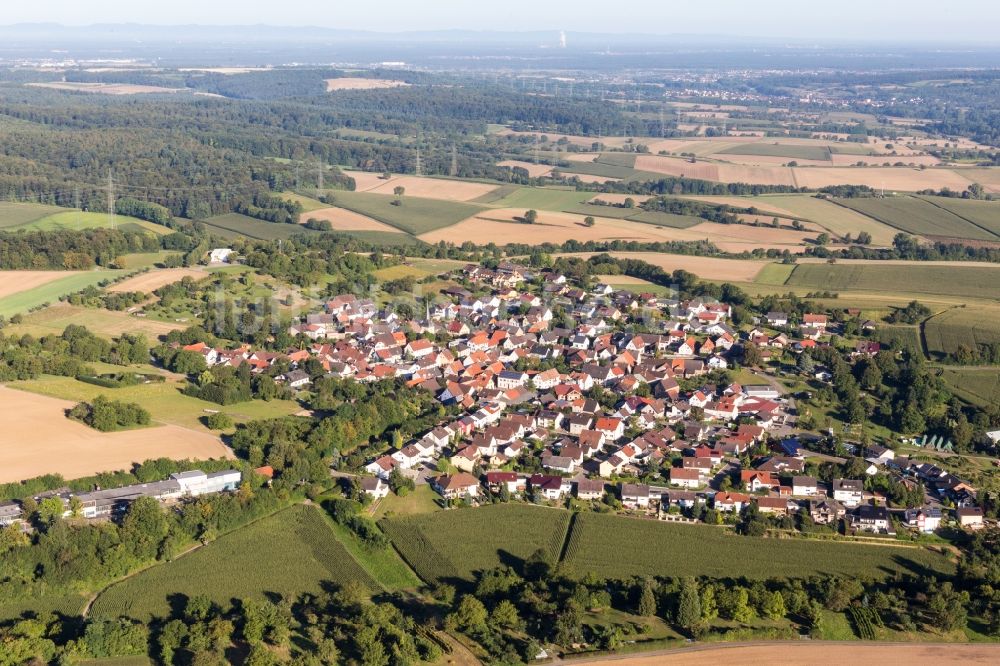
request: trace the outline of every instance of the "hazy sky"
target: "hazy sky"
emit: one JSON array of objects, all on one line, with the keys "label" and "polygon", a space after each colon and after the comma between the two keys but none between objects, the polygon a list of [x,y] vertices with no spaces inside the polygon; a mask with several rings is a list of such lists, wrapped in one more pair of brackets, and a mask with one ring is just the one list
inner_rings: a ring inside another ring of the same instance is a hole
[{"label": "hazy sky", "polygon": [[366,2],[335,0],[170,0],[161,3],[142,0],[7,0],[0,16],[0,23],[45,22],[72,24],[132,22],[162,24],[241,24],[308,25],[338,28],[391,31],[437,29],[555,30],[605,32],[637,32],[661,34],[722,34],[812,39],[868,39],[964,41],[1000,41],[1000,1],[987,0],[840,0],[830,3],[813,0],[633,0],[618,3],[605,0],[494,0],[374,0]]}]

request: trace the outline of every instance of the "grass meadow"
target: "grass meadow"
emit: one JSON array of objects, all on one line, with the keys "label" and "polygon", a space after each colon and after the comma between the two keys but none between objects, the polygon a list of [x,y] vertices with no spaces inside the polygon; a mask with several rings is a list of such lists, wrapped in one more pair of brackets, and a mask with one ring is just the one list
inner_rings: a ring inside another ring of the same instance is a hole
[{"label": "grass meadow", "polygon": [[[0,316],[10,317],[15,314],[22,313],[44,304],[57,302],[60,297],[79,291],[89,286],[96,285],[107,280],[112,280],[123,275],[126,271],[114,270],[96,270],[71,274],[31,289],[0,298]],[[0,279],[16,279],[17,272],[7,273],[0,271]]]}]

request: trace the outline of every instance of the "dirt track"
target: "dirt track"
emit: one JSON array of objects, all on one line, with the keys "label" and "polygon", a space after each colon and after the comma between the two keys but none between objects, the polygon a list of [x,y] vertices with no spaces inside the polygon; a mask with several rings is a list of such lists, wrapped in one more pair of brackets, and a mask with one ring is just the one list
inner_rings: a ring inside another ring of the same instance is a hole
[{"label": "dirt track", "polygon": [[797,642],[744,643],[727,645],[708,644],[638,655],[612,656],[578,660],[568,660],[562,663],[598,666],[658,666],[663,663],[691,666],[715,666],[722,663],[737,664],[744,666],[769,666],[773,664],[824,664],[837,663],[860,664],[878,664],[882,666],[913,666],[949,664],[994,664],[1000,662],[1000,645],[982,644],[916,644],[813,641]]}]

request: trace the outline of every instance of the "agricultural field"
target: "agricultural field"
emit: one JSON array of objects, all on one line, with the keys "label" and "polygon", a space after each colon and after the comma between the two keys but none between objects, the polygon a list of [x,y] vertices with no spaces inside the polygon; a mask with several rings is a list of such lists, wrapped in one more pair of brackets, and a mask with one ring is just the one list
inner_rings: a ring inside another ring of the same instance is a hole
[{"label": "agricultural field", "polygon": [[548,176],[554,168],[550,165],[540,164],[518,160],[504,160],[497,163],[497,166],[502,167],[513,168],[517,167],[525,170],[531,178],[538,178]]},{"label": "agricultural field", "polygon": [[[69,479],[88,476],[101,472],[128,469],[132,464],[161,457],[176,459],[202,459],[231,457],[231,452],[214,436],[205,431],[195,432],[173,425],[167,425],[104,434],[65,417],[65,411],[74,406],[75,402],[57,399],[0,386],[0,402],[4,407],[5,420],[4,437],[0,439],[0,457],[5,461],[0,470],[0,483],[22,480],[52,473],[58,473]],[[110,394],[111,390],[76,382],[93,389],[92,394]],[[137,399],[131,393],[129,399]]]},{"label": "agricultural field", "polygon": [[946,210],[985,229],[994,234],[1000,236],[1000,202],[990,201],[967,200],[958,198],[921,196],[921,199]]},{"label": "agricultural field", "polygon": [[173,330],[184,328],[184,324],[137,317],[121,312],[58,303],[25,316],[21,324],[9,326],[3,331],[8,334],[28,334],[38,337],[46,335],[60,335],[68,325],[83,325],[94,334],[108,338],[118,337],[123,333],[143,333],[153,345],[160,336],[164,336]]},{"label": "agricultural field", "polygon": [[55,303],[61,297],[121,276],[125,271],[113,270],[95,270],[86,272],[26,271],[0,271],[0,316],[8,317],[15,314],[22,313],[47,303]]},{"label": "agricultural field", "polygon": [[170,616],[173,598],[203,595],[225,607],[235,598],[265,598],[269,595],[295,596],[306,592],[319,593],[327,581],[339,584],[356,581],[375,591],[379,586],[353,559],[330,529],[319,509],[311,506],[297,505],[228,534],[205,546],[167,563],[156,566],[110,587],[98,596],[91,609],[92,616],[99,618],[130,617],[141,620]]},{"label": "agricultural field", "polygon": [[312,219],[330,222],[333,231],[376,231],[390,233],[401,233],[398,229],[382,222],[344,208],[330,207],[303,213],[300,218],[300,222],[305,222]]},{"label": "agricultural field", "polygon": [[0,202],[0,230],[19,227],[66,210],[56,206],[28,203]]},{"label": "agricultural field", "polygon": [[932,357],[954,353],[961,344],[974,350],[980,345],[1000,343],[1000,310],[975,307],[948,310],[930,318],[924,323],[923,332],[928,354]]},{"label": "agricultural field", "polygon": [[[690,272],[704,279],[733,282],[753,282],[764,268],[772,265],[766,261],[730,259],[689,255],[677,255],[648,252],[612,252],[607,253],[617,258],[636,259],[658,266],[669,273],[679,269]],[[593,253],[562,253],[554,256],[578,257],[587,260]]]},{"label": "agricultural field", "polygon": [[581,192],[572,190],[537,188],[520,188],[501,199],[497,200],[491,204],[499,208],[521,208],[521,213],[529,209],[552,211],[562,211],[569,207],[576,206],[593,197],[593,193]]},{"label": "agricultural field", "polygon": [[287,239],[298,234],[307,234],[318,233],[304,228],[295,224],[273,223],[235,213],[230,213],[201,220],[209,229],[211,233],[229,238],[236,238],[243,236],[263,240]]},{"label": "agricultural field", "polygon": [[486,195],[495,190],[497,186],[492,184],[440,178],[403,175],[393,176],[388,180],[380,180],[380,184],[365,190],[374,194],[393,195],[396,187],[403,187],[405,191],[403,198],[423,198],[462,202],[471,201]]},{"label": "agricultural field", "polygon": [[105,83],[69,82],[54,82],[50,83],[29,83],[24,85],[63,91],[111,95],[160,94],[173,94],[183,92],[187,89],[177,88],[168,88],[156,86],[128,84]]},{"label": "agricultural field", "polygon": [[[833,661],[857,664],[875,663],[917,666],[937,666],[947,654],[946,659],[955,663],[976,664],[995,663],[1000,657],[1000,649],[995,645],[984,644],[966,645],[956,644],[945,647],[938,645],[907,644],[898,642],[887,644],[836,643],[811,641],[786,641],[778,647],[774,645],[735,645],[699,646],[695,648],[682,648],[672,652],[658,652],[654,655],[612,656],[588,661],[589,666],[715,666],[721,663],[759,665],[774,663],[776,652],[780,652],[783,662],[799,664],[815,664]],[[848,634],[844,639],[854,639],[854,634],[847,625]],[[830,633],[826,629],[830,622],[824,621],[824,635]],[[846,625],[843,614],[835,614]],[[899,638],[913,640],[909,634]]]},{"label": "agricultural field", "polygon": [[[169,380],[165,383],[147,384],[127,387],[127,400],[139,403],[149,411],[154,422],[177,426],[185,432],[190,439],[207,433],[200,419],[212,411],[225,413],[238,423],[258,419],[277,418],[298,413],[302,408],[297,402],[282,400],[265,401],[257,400],[223,406],[181,394],[182,383]],[[114,389],[109,389],[79,381],[73,378],[44,375],[38,379],[13,382],[9,386],[31,393],[71,402],[89,401],[98,395],[104,394],[113,398],[118,397]]]},{"label": "agricultural field", "polygon": [[918,353],[922,353],[922,348],[919,328],[915,326],[899,325],[880,325],[875,334],[875,338],[884,345],[910,350]]},{"label": "agricultural field", "polygon": [[985,406],[1000,403],[1000,368],[969,368],[957,366],[943,368],[940,376],[956,395],[970,403]]},{"label": "agricultural field", "polygon": [[[767,578],[776,576],[801,577],[826,573],[875,578],[887,577],[899,572],[919,572],[926,568],[945,572],[953,570],[953,564],[943,556],[922,548],[900,547],[800,539],[786,540],[738,536],[718,527],[699,525],[676,525],[606,514],[581,513],[576,515],[572,524],[563,562],[577,575],[593,572],[599,576],[618,579],[645,575]],[[642,544],[642,548],[621,548],[622,543]]]},{"label": "agricultural field", "polygon": [[149,294],[163,286],[181,281],[184,277],[191,277],[197,281],[208,276],[205,272],[196,268],[172,268],[168,269],[153,270],[134,276],[110,286],[107,291],[116,293],[125,292],[141,292]]},{"label": "agricultural field", "polygon": [[797,266],[788,280],[787,285],[834,291],[846,290],[919,295],[924,294],[990,299],[1000,299],[1000,266],[950,266],[915,264],[905,265],[851,264],[840,263],[836,264],[801,264]]},{"label": "agricultural field", "polygon": [[392,88],[410,86],[407,82],[396,80],[367,78],[361,77],[345,77],[326,80],[327,92],[332,92],[346,90],[352,91],[357,90],[371,90]]},{"label": "agricultural field", "polygon": [[[456,224],[484,210],[483,206],[462,202],[449,201],[403,196],[401,206],[393,206],[394,196],[381,194],[350,192],[336,192],[336,206],[363,215],[410,234],[417,235],[423,234]],[[452,240],[459,238],[452,235]]]},{"label": "agricultural field", "polygon": [[390,592],[405,589],[413,589],[421,586],[421,581],[393,548],[375,549],[369,548],[349,529],[324,516],[332,533],[353,559],[380,587]]},{"label": "agricultural field", "polygon": [[558,561],[571,515],[565,511],[522,504],[501,504],[472,509],[446,511],[402,518],[387,518],[380,523],[398,551],[423,580],[428,582],[458,580],[473,581],[476,572],[505,564],[517,566],[541,548],[553,562]]},{"label": "agricultural field", "polygon": [[762,156],[783,158],[787,161],[801,160],[824,161],[830,162],[832,153],[828,147],[817,145],[792,145],[774,142],[756,142],[726,148],[713,153],[717,155]]},{"label": "agricultural field", "polygon": [[1000,236],[985,229],[937,205],[919,197],[902,197],[841,199],[835,200],[838,204],[861,213],[900,230],[916,235],[991,241],[1000,242]]},{"label": "agricultural field", "polygon": [[[112,221],[106,213],[95,213],[73,210],[60,209],[61,211],[20,226],[6,229],[10,231],[25,230],[45,231],[60,230],[71,230],[109,228]],[[140,230],[149,232],[159,235],[166,235],[174,232],[167,227],[143,220],[120,215],[115,215],[114,220],[115,228],[122,230]]]},{"label": "agricultural field", "polygon": [[872,237],[872,246],[890,246],[899,229],[887,225],[853,210],[810,195],[767,195],[746,199],[748,205],[757,207],[763,210],[772,210],[785,213],[793,219],[807,220],[827,230],[839,238],[849,234],[855,239],[860,232],[868,232]]}]

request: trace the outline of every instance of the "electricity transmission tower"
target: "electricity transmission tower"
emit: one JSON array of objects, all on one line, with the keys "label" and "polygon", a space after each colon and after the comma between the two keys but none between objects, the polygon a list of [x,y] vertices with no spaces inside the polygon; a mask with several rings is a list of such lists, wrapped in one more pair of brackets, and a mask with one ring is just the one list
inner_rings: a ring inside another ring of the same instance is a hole
[{"label": "electricity transmission tower", "polygon": [[108,201],[108,206],[109,226],[113,231],[116,227],[115,214],[115,203],[114,184],[112,170],[110,167],[108,173],[108,183],[107,187]]}]

